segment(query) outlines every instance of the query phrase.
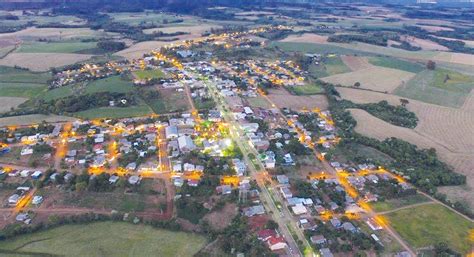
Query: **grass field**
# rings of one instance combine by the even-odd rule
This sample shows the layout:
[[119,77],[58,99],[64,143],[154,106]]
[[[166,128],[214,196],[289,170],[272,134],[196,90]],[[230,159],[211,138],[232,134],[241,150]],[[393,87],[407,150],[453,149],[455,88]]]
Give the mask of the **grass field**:
[[356,55],[354,54],[363,55],[370,54],[369,52],[356,50],[348,48],[341,47],[335,46],[328,44],[306,43],[284,42],[272,42],[270,46],[276,46],[285,51],[296,52],[306,52],[323,54],[327,54],[332,53],[340,55]]
[[391,213],[387,215],[389,221],[391,225],[408,243],[417,248],[426,247],[434,244],[438,242],[445,242],[456,251],[466,254],[471,250],[469,239],[469,231],[474,228],[474,225],[469,221],[456,214],[443,206],[438,204],[430,204],[402,210]]
[[310,74],[319,78],[333,75],[343,73],[349,72],[351,71],[342,61],[340,57],[328,57],[319,65],[314,65],[314,64],[309,67],[309,70]]
[[401,70],[414,73],[418,73],[424,70],[424,67],[421,65],[413,62],[405,61],[400,59],[389,57],[370,57],[368,62],[372,64],[372,65]]
[[85,50],[90,49],[96,48],[97,44],[96,42],[46,42],[48,43],[42,42],[34,42],[30,43],[26,43],[21,45],[16,51],[20,53],[74,53]]
[[44,121],[49,122],[73,121],[77,120],[71,117],[53,115],[33,114],[31,115],[14,116],[10,117],[0,118],[0,127],[14,125],[23,125],[36,124],[40,123]]
[[31,98],[36,96],[40,94],[46,90],[46,85],[42,84],[26,83],[6,83],[0,82],[0,96],[3,97],[20,97]]
[[133,74],[139,79],[159,79],[164,77],[166,75],[160,70],[156,69],[154,70],[139,70],[134,72]]
[[26,70],[18,69],[12,67],[0,66],[0,82],[7,83],[5,82],[16,83],[26,83],[45,84],[51,78],[51,74],[49,73],[39,73],[31,72]]
[[[400,96],[422,101],[425,102],[439,105],[458,108],[458,107],[462,106],[467,96],[474,87],[474,77],[468,76],[454,71],[443,69],[436,69],[435,71],[427,70],[420,72],[412,79],[405,84],[396,89],[394,93]],[[448,75],[450,79],[445,80]]]
[[159,114],[184,111],[189,109],[188,102],[184,92],[177,92],[173,89],[160,89],[160,98],[158,99],[147,102],[150,107],[155,113]]
[[287,89],[291,92],[296,95],[312,95],[319,94],[323,92],[323,89],[318,85],[314,83],[308,83],[302,86],[287,87]]
[[420,194],[416,194],[416,195],[405,196],[403,197],[391,199],[388,200],[375,202],[370,204],[373,209],[377,212],[381,212],[393,210],[402,207],[415,204],[429,201],[429,199],[424,196]]
[[112,77],[106,78],[94,81],[88,84],[85,89],[85,93],[110,92],[125,93],[129,92],[133,90],[133,87],[132,82],[123,80],[118,76],[114,76]]
[[137,106],[132,106],[123,108],[119,107],[104,107],[91,109],[74,113],[74,116],[84,119],[110,118],[124,118],[128,117],[145,116],[153,113],[147,105],[139,105]]
[[67,85],[69,86],[64,86],[59,88],[51,89],[53,90],[48,90],[39,95],[38,98],[42,99],[46,101],[49,101],[65,97],[70,96],[74,93],[74,89],[73,85]]
[[0,65],[12,67],[17,66],[29,69],[33,71],[40,72],[48,71],[51,67],[60,67],[71,64],[84,61],[90,59],[92,55],[83,54],[65,53],[21,53],[13,52],[0,60]]
[[205,237],[194,234],[182,232],[175,232],[164,230],[156,229],[149,226],[115,222],[100,222],[84,225],[67,225],[45,231],[19,237],[2,243],[0,247],[1,250],[10,250],[20,254],[23,252],[34,252],[39,254],[48,255],[77,256],[152,256],[192,256],[198,252],[206,243]]

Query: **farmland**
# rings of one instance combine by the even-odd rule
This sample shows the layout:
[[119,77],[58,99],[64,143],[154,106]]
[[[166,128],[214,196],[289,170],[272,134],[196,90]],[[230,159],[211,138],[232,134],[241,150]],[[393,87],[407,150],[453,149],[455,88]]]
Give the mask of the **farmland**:
[[435,204],[430,204],[402,210],[391,213],[387,215],[390,223],[399,234],[415,247],[420,248],[429,246],[439,242],[445,242],[456,250],[465,254],[470,252],[469,231],[474,228],[471,222],[462,218],[441,205]]
[[90,59],[92,55],[83,54],[61,53],[60,54],[56,53],[12,53],[0,60],[0,65],[8,66],[12,67],[17,66],[30,69],[32,71],[47,71],[53,67],[59,67],[83,61]]
[[143,70],[135,71],[134,74],[138,79],[157,79],[164,78],[165,74],[160,70],[156,70]]
[[95,48],[97,44],[96,42],[52,42],[46,43],[37,42],[33,43],[26,43],[21,45],[16,52],[21,53],[74,53],[89,49]]
[[[147,256],[155,255],[164,256],[190,256],[195,254],[203,247],[206,241],[204,237],[194,234],[161,230],[142,225],[134,225],[125,223],[101,222],[84,225],[67,225],[41,232],[23,236],[2,243],[0,250],[9,250],[17,254],[24,252],[34,252],[40,254],[62,254],[67,253],[68,256],[132,256],[136,255]],[[181,243],[186,241],[186,245]]]
[[74,116],[84,119],[110,118],[123,118],[141,116],[145,116],[153,113],[147,105],[139,105],[137,106],[132,106],[123,108],[119,107],[103,107],[90,109],[74,113]]
[[350,72],[350,70],[342,61],[340,57],[328,57],[320,64],[322,65],[311,65],[308,70],[310,73],[312,75],[319,78],[343,73]]

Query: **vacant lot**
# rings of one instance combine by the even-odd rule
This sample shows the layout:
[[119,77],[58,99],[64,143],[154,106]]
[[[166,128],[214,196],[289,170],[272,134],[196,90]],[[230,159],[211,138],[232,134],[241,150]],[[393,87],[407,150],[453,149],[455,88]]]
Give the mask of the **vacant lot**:
[[361,88],[384,92],[391,92],[399,86],[404,83],[410,80],[415,74],[409,72],[393,69],[374,66],[367,68],[363,69],[352,72],[340,74],[322,78],[322,80],[335,84],[340,84],[344,86],[353,86],[357,82],[359,82]]
[[11,66],[9,67],[17,66],[29,69],[33,71],[46,71],[53,67],[59,67],[87,60],[93,56],[89,55],[81,54],[59,53],[11,53],[4,58],[0,60],[0,65]]
[[291,35],[280,41],[283,42],[287,42],[306,43],[326,43],[328,38],[327,36],[319,35],[311,33],[305,33],[301,35]]
[[15,51],[21,53],[74,53],[85,50],[90,49],[96,48],[97,44],[96,42],[82,42],[78,41],[76,42],[42,42],[26,43],[22,45]]
[[114,222],[99,222],[85,225],[67,225],[45,231],[19,237],[2,243],[0,249],[5,250],[13,250],[19,254],[23,252],[33,252],[46,255],[85,256],[192,256],[198,252],[206,243],[206,239],[199,235],[182,232],[175,232],[157,229],[148,226]]
[[284,89],[271,89],[269,91],[268,98],[275,104],[276,104],[278,108],[290,108],[296,110],[301,110],[305,108],[309,109],[318,108],[323,110],[327,109],[328,104],[325,95],[300,96],[292,95]]
[[388,214],[387,216],[391,225],[408,243],[417,248],[427,247],[439,242],[446,242],[450,247],[466,255],[471,249],[471,245],[469,241],[469,231],[474,228],[473,224],[469,221],[458,215],[441,205],[437,204],[432,204],[428,205],[424,205],[398,211]]
[[160,98],[148,103],[148,104],[154,112],[158,114],[178,112],[185,111],[189,109],[189,103],[187,98],[184,92],[178,92],[174,89],[160,89]]
[[134,72],[134,75],[139,79],[159,79],[164,77],[166,75],[160,70],[156,69],[154,70],[139,70]]
[[84,119],[110,118],[125,118],[130,117],[147,116],[153,113],[147,105],[137,105],[139,106],[121,107],[105,107],[95,108],[87,110],[74,113],[74,116]]
[[434,71],[428,70],[420,72],[412,79],[395,90],[394,93],[400,96],[435,104],[451,107],[461,107],[469,94],[474,87],[474,78],[454,71],[443,69],[438,69]]
[[370,204],[375,211],[378,212],[382,212],[389,211],[403,207],[422,203],[435,203],[430,201],[430,199],[420,194],[415,194],[417,195],[413,195],[396,198],[383,201],[378,201]]

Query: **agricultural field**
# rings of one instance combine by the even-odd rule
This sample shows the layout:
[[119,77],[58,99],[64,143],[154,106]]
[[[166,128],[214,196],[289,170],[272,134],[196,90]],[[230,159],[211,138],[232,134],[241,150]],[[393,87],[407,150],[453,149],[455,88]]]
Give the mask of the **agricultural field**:
[[434,202],[432,202],[426,197],[420,194],[416,194],[416,195],[405,196],[403,197],[391,199],[383,201],[378,201],[370,204],[374,211],[379,212],[386,212],[395,210],[401,208],[407,207],[414,205],[430,204],[434,204]]
[[311,75],[320,78],[338,74],[349,72],[351,71],[338,56],[333,56],[335,57],[328,57],[323,60],[319,65],[311,64],[308,70]]
[[471,250],[469,238],[470,229],[474,229],[474,225],[469,221],[458,215],[445,207],[438,204],[429,204],[401,210],[387,214],[387,217],[390,224],[409,244],[417,248],[421,248],[429,246],[439,242],[446,242],[450,247],[466,255]]
[[[133,26],[137,26],[141,24],[156,25],[156,26],[160,25],[167,25],[169,24],[173,26],[177,24],[184,26],[194,24],[194,20],[190,17],[186,16],[168,14],[160,13],[146,12],[138,13],[116,12],[118,13],[113,13],[107,14],[112,17],[115,22],[119,22],[127,24]],[[184,20],[181,22],[176,22],[182,19]]]
[[73,42],[41,42],[25,43],[20,46],[15,52],[22,53],[77,53],[82,51],[96,48],[97,44],[96,42],[77,42],[71,41]]
[[290,94],[287,90],[283,89],[271,89],[269,91],[268,98],[273,102],[278,105],[277,108],[290,108],[296,110],[301,110],[305,108],[309,109],[318,108],[322,109],[326,109],[328,104],[326,97],[322,95],[302,96],[298,96]]
[[83,61],[90,59],[92,55],[83,54],[63,53],[11,53],[5,57],[0,60],[0,65],[12,67],[17,66],[29,69],[36,72],[47,71],[53,67],[59,67]]
[[31,27],[26,29],[19,31],[11,33],[6,33],[0,34],[0,40],[9,39],[19,39],[23,41],[34,41],[40,39],[47,39],[52,41],[71,40],[76,39],[99,38],[107,36],[114,35],[114,33],[109,33],[88,29],[90,28],[39,28]]
[[0,118],[0,127],[8,126],[13,125],[22,125],[37,124],[43,122],[43,121],[52,123],[53,122],[57,122],[74,121],[77,119],[70,117],[54,115],[32,114],[33,115],[28,115],[16,116]]
[[369,57],[368,59],[369,63],[375,66],[377,66],[389,68],[396,69],[413,73],[418,73],[424,70],[424,66],[418,63],[413,62],[391,57]]
[[0,113],[7,112],[14,108],[18,107],[21,104],[28,100],[28,98],[18,97],[0,97],[0,102],[2,103],[0,106]]
[[66,253],[70,256],[134,256],[138,255],[143,256],[191,256],[197,253],[206,243],[206,239],[200,235],[182,232],[175,232],[153,228],[153,227],[142,225],[136,225],[118,222],[99,222],[95,223],[82,225],[66,225],[45,231],[17,237],[17,238],[2,243],[0,247],[0,251],[16,254],[21,254],[24,252],[33,252],[45,255],[57,255]]
[[327,41],[327,36],[320,35],[311,33],[303,33],[305,34],[297,35],[291,35],[284,39],[279,42],[282,42],[301,43],[326,43]]
[[169,44],[181,42],[181,40],[176,40],[172,41],[147,41],[141,42],[134,44],[128,48],[125,49],[118,52],[114,53],[114,55],[119,56],[126,58],[130,60],[137,59],[143,57],[144,54],[149,53],[154,50],[156,50],[164,46]]
[[87,119],[110,118],[124,118],[140,116],[145,116],[149,115],[153,113],[149,106],[145,105],[136,105],[138,106],[120,107],[103,107],[90,109],[83,111],[77,112],[73,114],[76,117],[83,119]]
[[338,84],[349,87],[354,85],[356,82],[360,82],[360,88],[362,88],[382,92],[391,92],[411,79],[416,74],[408,72],[394,69],[379,67],[377,66],[373,66],[368,68],[358,70],[352,72],[334,75],[327,77],[321,79],[325,81],[334,84]]
[[427,70],[418,73],[413,79],[402,85],[393,92],[400,96],[438,105],[457,108],[462,106],[471,90],[474,89],[474,77],[450,70],[444,69],[436,69],[435,71]]

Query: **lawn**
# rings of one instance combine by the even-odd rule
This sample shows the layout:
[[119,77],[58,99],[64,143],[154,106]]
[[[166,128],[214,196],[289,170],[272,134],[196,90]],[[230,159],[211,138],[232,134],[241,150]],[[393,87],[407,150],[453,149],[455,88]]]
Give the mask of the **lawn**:
[[314,65],[314,64],[309,67],[309,70],[310,74],[319,78],[321,77],[325,77],[337,74],[349,72],[351,71],[343,62],[339,56],[335,57],[329,57],[324,60],[320,65]]
[[416,194],[416,195],[405,196],[403,197],[391,199],[388,200],[375,202],[370,204],[373,209],[377,212],[381,212],[393,210],[402,207],[415,204],[429,201],[430,200],[426,197],[420,194]]
[[47,86],[43,84],[25,83],[6,83],[0,82],[0,96],[3,97],[20,97],[31,98],[36,96],[40,94],[45,91]]
[[181,256],[192,256],[198,252],[206,243],[206,238],[196,234],[181,232],[176,232],[159,229],[156,229],[150,226],[129,224],[120,222],[99,222],[85,225],[66,225],[45,231],[18,237],[15,239],[3,242],[0,247],[1,250],[11,250],[18,254],[25,252],[32,252],[45,255],[80,256]]
[[73,114],[76,117],[84,119],[110,118],[122,118],[142,116],[146,116],[152,114],[152,112],[149,107],[150,106],[144,105],[137,105],[139,106],[121,107],[105,107],[95,108],[83,111],[77,112]]
[[122,80],[120,76],[113,76],[111,77],[102,79],[94,81],[90,83],[86,86],[85,93],[109,92],[125,93],[129,92],[133,90],[133,85],[131,81],[128,81]]
[[157,79],[164,78],[165,76],[165,75],[162,71],[158,69],[153,69],[155,70],[139,70],[134,72],[134,75],[139,79]]
[[323,92],[323,89],[318,85],[314,83],[308,83],[302,86],[298,86],[286,87],[290,92],[296,95],[312,95],[319,94]]
[[[397,88],[394,93],[400,96],[422,101],[429,103],[456,108],[462,106],[468,94],[474,87],[474,77],[469,76],[453,71],[445,69],[436,69],[435,71],[425,70],[419,73],[405,84]],[[445,80],[448,76],[449,79]]]
[[464,254],[470,252],[469,232],[474,226],[472,223],[441,205],[437,204],[429,204],[415,207],[394,212],[386,215],[391,225],[409,244],[417,248],[427,247],[438,242],[446,242],[451,248]]
[[35,42],[22,44],[16,51],[20,53],[74,53],[82,51],[89,49],[93,49],[96,48],[97,44],[96,42],[77,42],[71,41],[73,42]]
[[405,71],[414,73],[418,73],[424,70],[423,66],[417,63],[406,61],[399,59],[391,57],[371,57],[367,60],[373,65],[389,68],[397,69]]

